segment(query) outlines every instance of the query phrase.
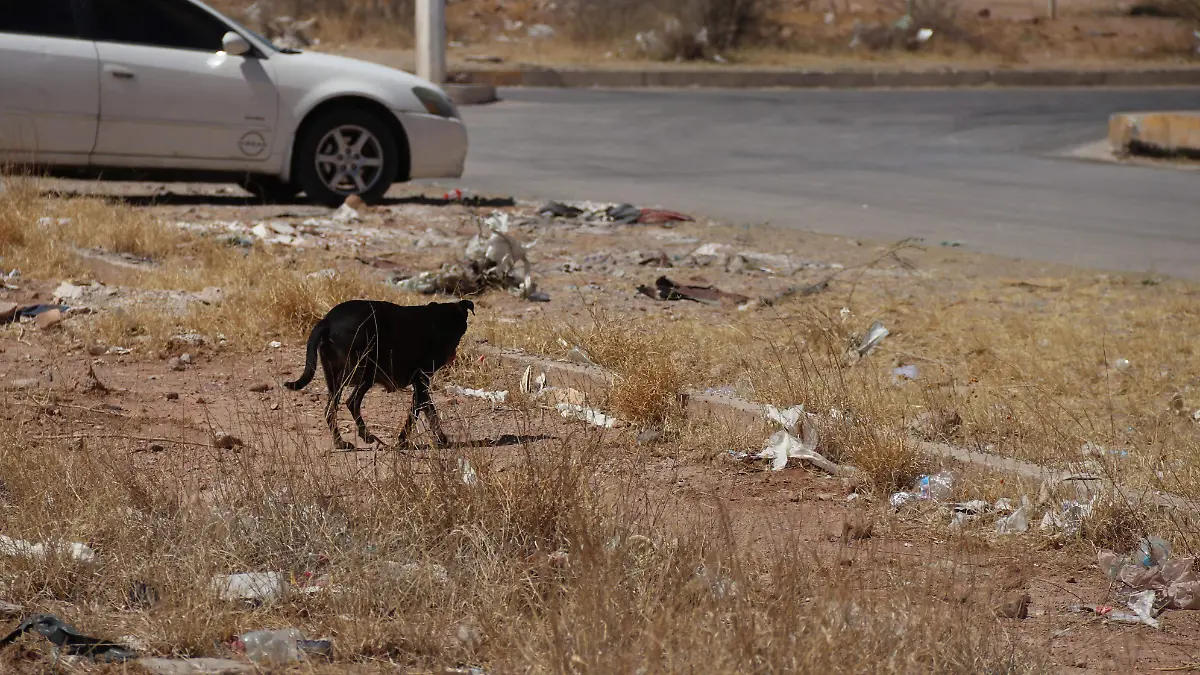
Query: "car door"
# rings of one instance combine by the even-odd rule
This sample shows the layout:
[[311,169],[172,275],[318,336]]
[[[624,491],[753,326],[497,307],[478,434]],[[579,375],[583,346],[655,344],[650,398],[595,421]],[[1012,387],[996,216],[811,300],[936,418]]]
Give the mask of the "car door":
[[95,45],[80,35],[72,10],[72,0],[0,0],[0,163],[86,164],[96,138],[99,103],[98,61]]
[[231,56],[222,51],[222,38],[231,28],[217,16],[189,0],[87,0],[87,25],[96,42],[100,71],[100,120],[92,164],[211,169],[249,169],[269,158],[278,112],[278,95],[267,60],[253,51],[244,56]]

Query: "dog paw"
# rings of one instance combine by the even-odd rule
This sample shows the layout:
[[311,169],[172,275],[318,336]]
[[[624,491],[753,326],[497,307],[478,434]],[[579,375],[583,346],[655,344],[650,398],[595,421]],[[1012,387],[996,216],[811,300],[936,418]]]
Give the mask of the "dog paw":
[[356,446],[352,443],[339,438],[335,441],[334,445],[334,449],[338,451],[348,451],[355,450]]
[[378,437],[371,433],[367,433],[360,436],[363,440],[363,441],[369,444],[384,444]]

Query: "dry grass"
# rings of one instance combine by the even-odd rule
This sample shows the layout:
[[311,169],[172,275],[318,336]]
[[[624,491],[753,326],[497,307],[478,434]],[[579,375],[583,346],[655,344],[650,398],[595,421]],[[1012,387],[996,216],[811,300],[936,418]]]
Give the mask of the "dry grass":
[[[18,558],[0,558],[7,599],[58,614],[94,635],[140,635],[156,653],[212,656],[242,630],[293,625],[309,636],[334,636],[338,663],[369,669],[434,669],[466,663],[484,665],[489,672],[612,672],[648,671],[763,672],[1041,672],[1040,659],[1012,641],[982,608],[936,600],[942,571],[865,565],[861,574],[848,577],[786,541],[753,551],[736,546],[717,520],[677,528],[654,517],[662,508],[635,476],[612,473],[624,451],[590,432],[536,452],[519,450],[507,459],[472,456],[479,481],[466,487],[452,456],[423,461],[391,454],[365,474],[308,445],[250,406],[242,406],[242,425],[259,430],[240,454],[174,449],[151,459],[116,441],[90,440],[82,453],[65,441],[37,440],[43,426],[33,418],[11,417],[3,423],[0,464],[4,479],[2,526],[7,535],[30,539],[87,541],[97,552],[93,566],[57,558],[38,564]],[[207,588],[213,574],[266,570],[326,575],[336,589],[249,609],[216,599]],[[129,590],[139,582],[152,586],[158,599],[149,607],[129,606]],[[565,565],[549,556],[565,552]]]

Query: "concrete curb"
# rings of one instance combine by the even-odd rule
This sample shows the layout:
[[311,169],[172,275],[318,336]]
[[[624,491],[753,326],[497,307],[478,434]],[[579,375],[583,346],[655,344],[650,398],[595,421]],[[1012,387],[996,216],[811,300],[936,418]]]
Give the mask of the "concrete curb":
[[461,84],[455,83],[443,85],[443,89],[454,103],[459,106],[487,104],[498,100],[496,89],[494,85],[483,83],[475,83]]
[[[1081,478],[1076,472],[1057,469],[1002,456],[909,437],[908,442],[927,455],[958,462],[992,472],[1007,474],[1036,481],[1046,481],[1066,491],[1073,491],[1075,499],[1086,500],[1098,493],[1101,488],[1115,491],[1130,504],[1145,504],[1161,508],[1190,511],[1200,513],[1200,504],[1179,496],[1159,491],[1147,492],[1128,489],[1106,478]],[[528,367],[547,374],[547,386],[568,387],[582,391],[588,399],[602,399],[614,381],[613,375],[602,368],[552,360],[520,352],[484,346],[479,350],[521,371]],[[685,412],[693,420],[705,420],[732,427],[745,428],[768,427],[763,405],[732,396],[689,391],[684,393]]]
[[636,88],[653,87],[668,88],[941,88],[994,86],[999,87],[1113,87],[1200,86],[1200,68],[1123,70],[1027,70],[985,69],[926,71],[877,71],[857,70],[835,71],[762,70],[740,68],[601,70],[524,67],[516,69],[464,69],[450,74],[449,81],[470,84],[487,84],[495,87]]
[[1171,112],[1122,113],[1111,115],[1109,123],[1109,143],[1116,152],[1137,155],[1165,157],[1178,156],[1200,160],[1200,111],[1177,111]]

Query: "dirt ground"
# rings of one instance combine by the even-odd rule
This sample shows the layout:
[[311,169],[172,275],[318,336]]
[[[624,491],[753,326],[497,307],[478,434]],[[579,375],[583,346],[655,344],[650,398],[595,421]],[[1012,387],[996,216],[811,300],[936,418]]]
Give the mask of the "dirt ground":
[[[220,499],[218,485],[232,474],[319,473],[331,485],[370,483],[407,465],[469,457],[484,481],[514,472],[532,456],[553,455],[568,443],[606,456],[597,473],[608,487],[633,485],[645,503],[643,520],[669,537],[719,525],[733,549],[768,560],[785,550],[823,570],[825,581],[860,597],[910,598],[913,608],[958,617],[1037,655],[1037,670],[1078,673],[1147,672],[1184,667],[1200,662],[1200,613],[1166,610],[1160,629],[1114,623],[1072,606],[1122,603],[1096,563],[1097,546],[1127,543],[1117,533],[1064,541],[1037,532],[999,537],[988,521],[954,532],[947,507],[922,503],[891,510],[886,499],[929,463],[891,470],[895,485],[850,480],[792,466],[779,473],[729,459],[729,450],[757,450],[771,429],[702,429],[667,421],[663,442],[640,443],[636,425],[603,430],[530,403],[517,395],[517,374],[477,349],[484,343],[558,356],[579,345],[603,360],[606,346],[594,326],[617,324],[672,340],[729,342],[692,353],[680,381],[692,387],[728,387],[752,399],[783,404],[805,402],[810,411],[856,401],[775,382],[748,362],[750,348],[718,333],[757,332],[768,345],[771,322],[837,321],[838,307],[852,307],[854,329],[860,334],[875,316],[885,316],[894,333],[855,370],[900,398],[855,413],[898,424],[908,413],[938,405],[936,390],[969,387],[991,372],[982,366],[960,378],[941,336],[919,335],[939,319],[917,319],[933,297],[949,318],[957,305],[1002,307],[1008,317],[1047,310],[1058,319],[1105,304],[1116,317],[1196,292],[1181,282],[1051,266],[964,252],[948,241],[915,246],[728,225],[709,221],[623,225],[539,217],[533,204],[477,208],[399,189],[385,205],[362,210],[360,222],[332,222],[329,210],[299,205],[255,205],[233,187],[55,182],[44,185],[50,210],[81,195],[100,194],[170,227],[241,237],[275,255],[281,266],[327,265],[365,275],[379,288],[459,258],[479,219],[496,211],[509,213],[512,234],[526,244],[544,304],[495,289],[475,296],[477,311],[459,359],[465,364],[441,377],[434,397],[453,446],[404,454],[382,448],[331,454],[320,377],[302,393],[281,388],[303,366],[304,331],[281,327],[248,334],[229,325],[191,325],[195,288],[147,288],[166,263],[102,250],[84,251],[88,291],[70,304],[89,308],[47,331],[21,320],[0,329],[0,388],[6,389],[5,419],[34,452],[103,453],[152,484],[175,487],[201,501]],[[1161,386],[1115,385],[1096,375],[1090,351],[1079,366],[1107,396],[1107,415],[1129,418],[1145,434],[1151,417],[1174,458],[1189,456],[1195,425],[1160,414]],[[153,652],[221,655],[220,648],[170,645],[137,617],[56,593],[12,592],[11,601],[81,619],[92,631],[148,630]],[[714,285],[749,301],[712,304],[651,299],[634,290],[664,275],[681,284]],[[406,645],[377,657],[351,647],[331,667],[431,672],[411,665],[432,653]],[[394,439],[408,406],[407,394],[370,393],[363,415],[379,436]],[[1036,497],[1036,486],[970,475],[961,469],[956,498]],[[11,276],[0,300],[22,304],[50,302],[63,277]],[[163,336],[147,326],[123,333],[95,327],[104,318],[124,311],[176,316]],[[1048,440],[1027,430],[998,441],[997,451],[1054,463],[1066,455],[1034,454],[1019,438],[1044,447]],[[236,614],[229,626],[300,619],[326,628],[340,624],[315,609],[312,614]],[[1028,619],[992,618],[990,609],[1012,592],[1029,593]],[[281,243],[255,242],[254,223],[287,223],[302,238]],[[934,660],[916,669],[899,654],[894,662],[875,661],[881,670],[971,672],[971,667]],[[1162,471],[1163,447],[1134,440],[1130,450],[1145,472]],[[4,655],[10,665],[33,672],[49,663],[46,652],[27,648]],[[458,393],[451,385],[511,391],[510,401],[497,405]],[[963,403],[966,442],[989,439],[991,418],[972,417]],[[30,539],[32,526],[20,508],[4,509],[5,530]],[[907,384],[890,379],[893,367],[910,364],[941,373]],[[1110,335],[1110,348],[1123,348],[1139,371],[1160,368],[1133,345]],[[19,590],[29,570],[0,561],[5,587]],[[498,674],[531,657],[509,653],[484,657]],[[846,522],[874,524],[869,538],[845,540]],[[214,448],[214,433],[232,434],[243,442],[232,448]],[[1161,368],[1192,374],[1190,352]],[[1048,396],[1071,409],[1070,397],[1050,383]],[[1188,551],[1191,535],[1180,531],[1168,537]],[[841,461],[867,460],[861,449],[847,450]],[[1189,494],[1193,484],[1181,476],[1172,489]],[[346,411],[340,411],[343,434],[352,435]],[[1062,442],[1078,463],[1077,440]],[[1011,413],[1000,410],[1000,426],[1013,426]],[[1180,388],[1189,409],[1193,406],[1191,388]],[[1015,656],[1010,672],[1028,670]],[[795,612],[818,611],[804,600]],[[88,530],[86,516],[70,529]],[[767,671],[792,669],[774,661]]]

